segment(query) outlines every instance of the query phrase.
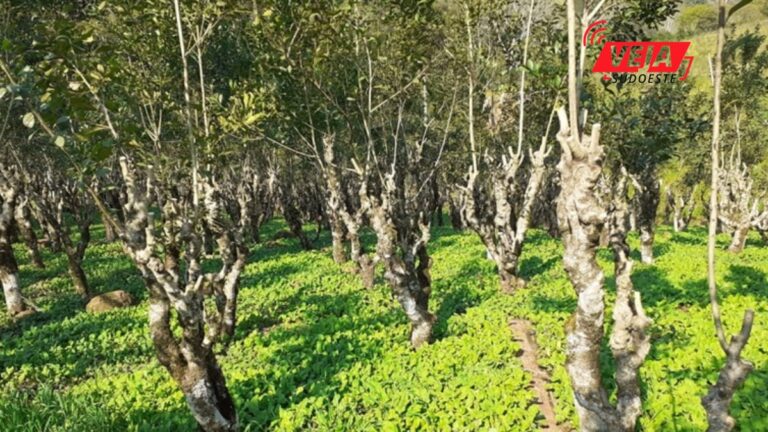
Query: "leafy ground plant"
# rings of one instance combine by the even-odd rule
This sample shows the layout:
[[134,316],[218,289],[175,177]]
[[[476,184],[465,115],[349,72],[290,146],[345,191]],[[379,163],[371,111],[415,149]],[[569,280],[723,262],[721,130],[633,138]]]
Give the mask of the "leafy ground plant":
[[[564,326],[575,300],[561,265],[559,242],[538,231],[529,232],[530,245],[522,255],[520,272],[531,284],[513,297],[499,294],[496,270],[475,235],[438,227],[431,243],[434,309],[437,316],[434,343],[415,353],[407,347],[408,324],[382,280],[367,291],[356,276],[335,265],[330,255],[330,238],[323,238],[320,250],[304,251],[292,238],[266,242],[254,249],[243,276],[236,337],[222,363],[235,400],[243,431],[347,430],[352,431],[537,430],[543,423],[518,355],[520,347],[513,339],[507,323],[511,317],[529,319],[536,329],[540,363],[550,374],[558,421],[573,425],[576,420],[563,356]],[[181,394],[153,356],[145,322],[146,304],[98,315],[85,314],[72,291],[63,258],[45,255],[46,269],[34,268],[20,247],[22,281],[31,300],[44,311],[18,323],[0,322],[0,417],[6,430],[35,431],[193,430],[194,426]],[[641,370],[646,396],[639,428],[644,431],[696,431],[706,429],[706,417],[698,399],[718,372],[717,341],[712,338],[705,279],[704,230],[694,228],[682,234],[663,228],[657,235],[654,266],[637,264],[632,278],[653,321],[653,348]],[[717,268],[725,317],[738,317],[744,307],[754,308],[760,318],[768,309],[768,250],[751,237],[743,255],[720,254]],[[757,321],[745,356],[755,361],[755,370],[734,400],[733,412],[742,430],[768,430],[768,329]],[[140,278],[116,245],[98,244],[88,251],[86,270],[96,292],[124,288],[143,300]],[[611,251],[601,248],[599,258],[606,275],[609,306],[614,287]],[[266,240],[285,226],[278,220],[265,227]],[[612,371],[605,369],[605,380],[610,390]],[[718,246],[726,247],[728,238],[721,238]]]

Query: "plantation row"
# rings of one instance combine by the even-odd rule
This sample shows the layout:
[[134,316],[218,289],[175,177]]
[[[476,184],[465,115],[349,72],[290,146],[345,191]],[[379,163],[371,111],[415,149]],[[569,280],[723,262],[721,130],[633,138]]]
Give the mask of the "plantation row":
[[[750,255],[768,242],[764,136],[768,52],[757,30],[726,35],[726,21],[752,3],[720,1],[710,89],[703,76],[635,88],[623,80],[603,81],[589,67],[601,46],[579,43],[594,21],[610,23],[610,38],[635,42],[662,36],[658,28],[675,19],[680,1],[540,1],[295,3],[226,1],[1,3],[8,12],[0,27],[0,97],[5,115],[0,131],[0,272],[7,315],[1,408],[20,429],[188,429],[193,419],[202,431],[256,428],[354,430],[579,428],[585,432],[669,428],[681,416],[667,399],[648,390],[677,380],[693,392],[683,397],[691,425],[730,431],[734,398],[755,369],[749,337],[764,337],[754,313],[764,306],[758,292],[766,280]],[[685,357],[670,357],[657,347],[687,343],[672,322],[690,312],[698,314],[691,325],[708,321],[702,314],[709,306],[711,327],[696,329],[689,339],[720,346],[717,358],[683,350]],[[708,219],[706,275],[701,263],[684,256],[685,240],[700,248],[704,235],[682,235],[694,222]],[[434,233],[473,232],[485,252],[467,255]],[[668,222],[675,233],[666,246],[681,255],[659,268],[658,223]],[[740,302],[720,308],[718,282],[730,270],[736,279],[725,281]],[[683,297],[662,273],[684,274],[691,296]],[[727,237],[731,267],[720,269],[717,234]],[[64,285],[80,300],[58,302],[65,267],[70,281]],[[127,418],[92,407],[99,394]],[[149,340],[134,318],[146,306]],[[168,375],[144,364],[150,351]],[[476,247],[465,234],[436,233]],[[165,410],[178,410],[182,394],[190,420]],[[397,329],[407,323],[408,344],[397,337]],[[738,401],[735,411],[763,413]],[[332,264],[325,257],[325,234],[329,235]],[[450,269],[453,260],[476,270]],[[734,320],[742,315],[741,328],[733,337]],[[637,230],[635,255],[628,239]],[[701,398],[701,407],[691,408],[691,398]],[[104,227],[92,242],[94,224]]]

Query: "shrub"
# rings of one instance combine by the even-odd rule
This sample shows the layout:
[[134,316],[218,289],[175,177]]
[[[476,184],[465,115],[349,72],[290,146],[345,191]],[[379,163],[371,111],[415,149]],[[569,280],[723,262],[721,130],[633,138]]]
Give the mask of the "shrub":
[[717,11],[709,4],[698,4],[683,9],[678,19],[678,29],[679,33],[687,35],[711,31],[717,29]]

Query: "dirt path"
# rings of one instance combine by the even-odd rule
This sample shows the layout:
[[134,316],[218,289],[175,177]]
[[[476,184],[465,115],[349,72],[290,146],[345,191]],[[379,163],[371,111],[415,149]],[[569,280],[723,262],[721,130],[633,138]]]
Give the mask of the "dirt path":
[[555,413],[553,398],[547,390],[546,385],[549,381],[549,374],[540,367],[537,360],[538,348],[535,337],[535,331],[529,321],[518,319],[513,319],[508,323],[513,334],[514,340],[520,344],[522,351],[520,358],[522,362],[524,369],[532,375],[532,380],[531,385],[537,397],[537,403],[541,412],[545,419],[545,424],[540,431],[555,432],[564,432],[571,429],[557,425]]

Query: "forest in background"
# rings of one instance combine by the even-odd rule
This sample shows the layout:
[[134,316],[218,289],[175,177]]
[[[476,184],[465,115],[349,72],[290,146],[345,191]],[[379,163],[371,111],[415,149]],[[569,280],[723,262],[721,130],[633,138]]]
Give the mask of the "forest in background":
[[[768,330],[763,323],[768,306],[768,157],[766,1],[556,0],[239,1],[72,1],[1,0],[0,17],[0,273],[7,313],[0,318],[0,420],[12,430],[243,430],[473,430],[693,431],[768,430]],[[605,20],[607,41],[690,41],[694,63],[688,80],[648,84],[607,82],[590,72],[601,44],[581,44],[582,35],[596,20]]]

